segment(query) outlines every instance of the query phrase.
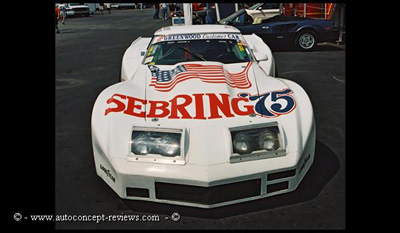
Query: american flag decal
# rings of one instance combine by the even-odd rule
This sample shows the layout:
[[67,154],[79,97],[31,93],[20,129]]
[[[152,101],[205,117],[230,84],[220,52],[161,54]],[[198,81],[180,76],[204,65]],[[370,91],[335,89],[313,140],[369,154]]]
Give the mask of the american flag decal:
[[244,70],[240,72],[235,73],[231,73],[225,70],[222,65],[213,65],[191,64],[187,64],[179,65],[172,70],[168,70],[162,71],[158,68],[154,66],[148,66],[152,74],[152,79],[150,85],[151,86],[155,87],[155,90],[163,92],[168,92],[172,90],[178,83],[188,80],[193,79],[198,79],[206,83],[225,83],[233,88],[244,89],[250,88],[252,85],[248,77],[248,71],[252,64],[252,62],[248,62]]

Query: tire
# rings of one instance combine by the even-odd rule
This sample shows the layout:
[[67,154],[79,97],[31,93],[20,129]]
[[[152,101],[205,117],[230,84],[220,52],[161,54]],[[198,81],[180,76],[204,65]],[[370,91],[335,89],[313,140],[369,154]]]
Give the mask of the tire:
[[295,38],[295,47],[301,51],[310,51],[315,48],[315,47],[317,43],[317,37],[316,33],[310,30],[303,30],[299,32],[298,33]]

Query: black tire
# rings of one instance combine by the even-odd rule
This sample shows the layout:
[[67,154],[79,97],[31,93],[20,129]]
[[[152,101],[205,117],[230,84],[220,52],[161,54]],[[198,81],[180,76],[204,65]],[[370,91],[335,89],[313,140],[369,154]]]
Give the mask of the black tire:
[[311,30],[309,30],[305,29],[307,30],[302,30],[296,34],[295,41],[294,41],[296,48],[300,50],[301,51],[310,51],[314,49],[317,43],[317,36],[315,32]]

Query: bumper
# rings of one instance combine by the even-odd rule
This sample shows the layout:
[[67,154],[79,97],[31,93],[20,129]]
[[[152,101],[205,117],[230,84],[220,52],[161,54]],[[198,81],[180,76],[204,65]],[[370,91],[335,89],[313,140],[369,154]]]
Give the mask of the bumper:
[[110,162],[94,141],[93,146],[96,170],[97,174],[123,199],[148,201],[203,208],[212,208],[264,198],[293,191],[296,189],[313,163],[315,148],[315,128],[311,134],[302,152],[290,152],[302,154],[298,156],[291,156],[299,158],[298,161],[290,162],[285,161],[288,155],[279,158],[267,159],[230,164],[231,163],[218,164],[210,166],[157,164],[129,161],[123,158],[114,158]]

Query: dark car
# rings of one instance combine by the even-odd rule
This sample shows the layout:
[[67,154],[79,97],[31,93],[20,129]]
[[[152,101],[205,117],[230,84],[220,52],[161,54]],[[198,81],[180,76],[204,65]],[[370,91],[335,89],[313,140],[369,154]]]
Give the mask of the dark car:
[[313,19],[291,16],[287,16],[279,15],[257,22],[258,20],[254,21],[246,12],[243,8],[233,14],[219,21],[220,24],[232,25],[241,31],[242,34],[255,34],[262,38],[270,47],[295,46],[301,50],[311,50],[320,42],[333,42],[337,40],[338,36],[338,28],[335,28],[333,20]]

